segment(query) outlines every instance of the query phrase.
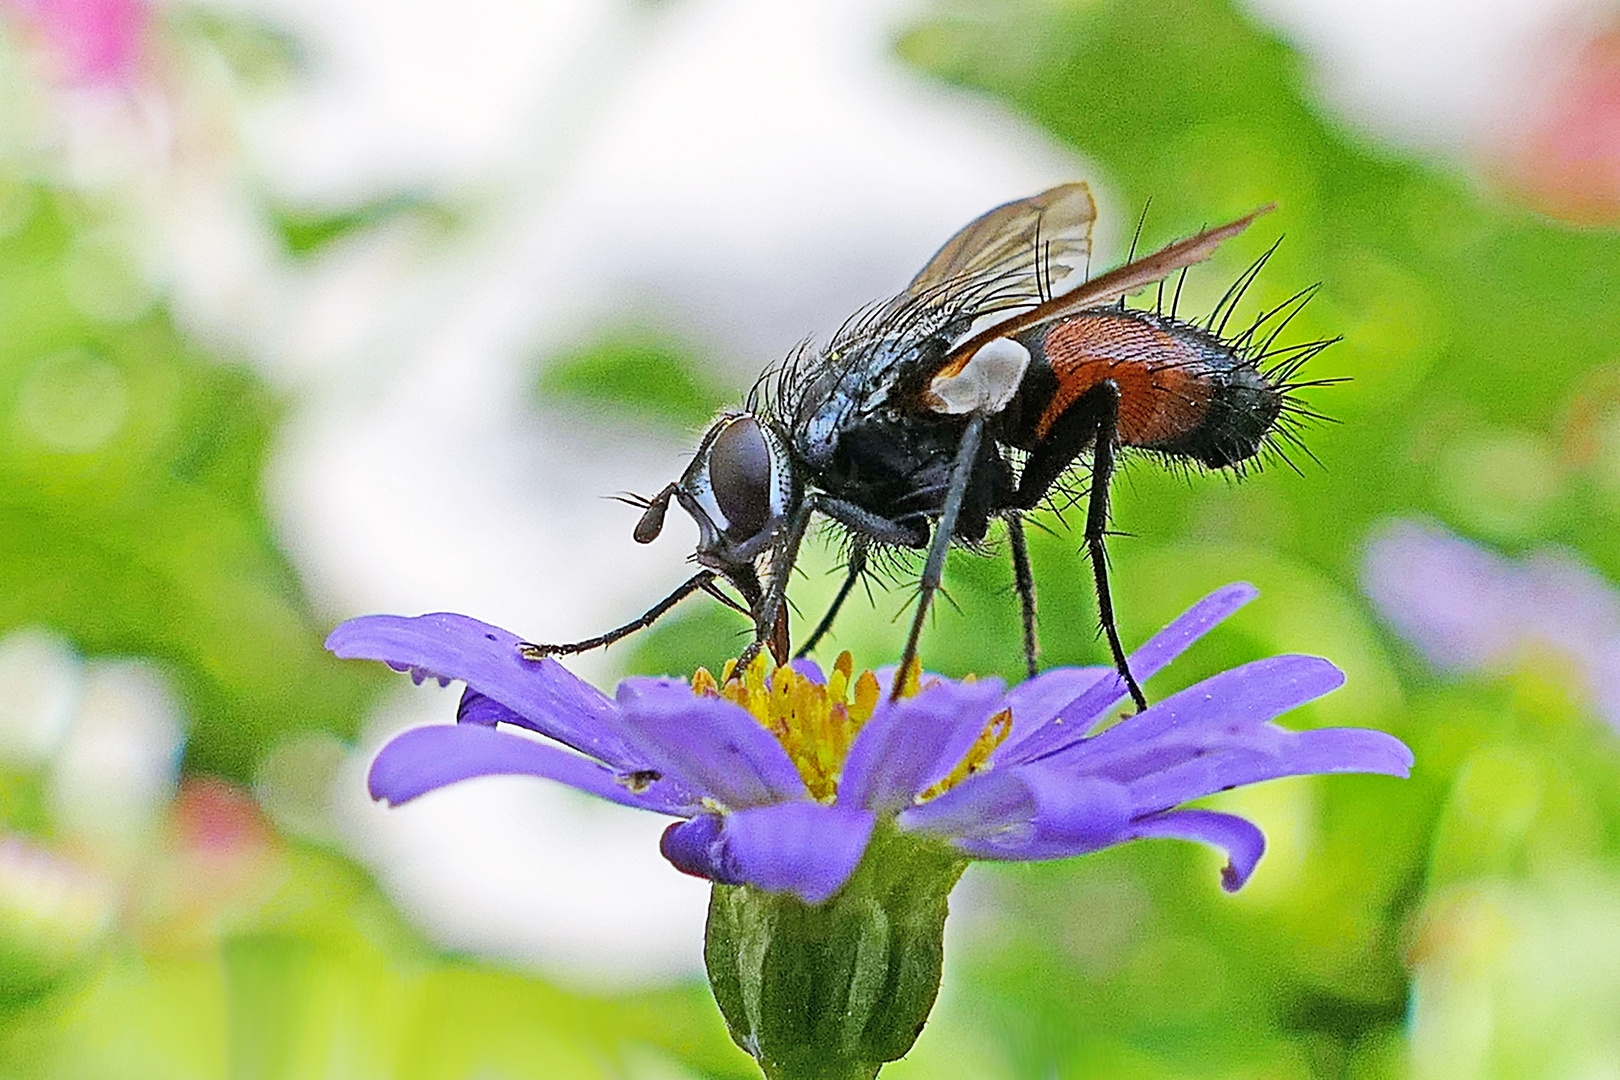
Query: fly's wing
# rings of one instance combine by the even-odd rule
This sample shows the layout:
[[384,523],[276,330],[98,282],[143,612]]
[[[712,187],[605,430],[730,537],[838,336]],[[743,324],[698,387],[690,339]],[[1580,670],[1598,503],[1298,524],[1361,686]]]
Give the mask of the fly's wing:
[[[1087,185],[1077,182],[1057,186],[1033,196],[995,207],[960,230],[937,251],[901,294],[847,322],[811,368],[797,372],[809,388],[792,400],[789,410],[798,425],[811,415],[822,429],[837,428],[848,415],[884,397],[897,380],[899,367],[920,361],[905,345],[950,327],[955,335],[971,334],[974,326],[1034,308],[1053,296],[1057,286],[1083,274],[1090,252],[1095,205]],[[950,402],[952,411],[980,409],[983,400],[1007,397],[1006,386],[1015,386],[1023,368],[999,364]],[[939,353],[929,352],[926,361],[932,374]]]
[[1051,294],[1055,286],[1084,269],[1091,250],[1091,228],[1096,216],[1095,204],[1086,183],[1069,183],[992,209],[953,235],[917,274],[902,295],[903,299],[977,287],[992,287],[1011,301],[1024,297],[1030,305]]
[[[1209,258],[1221,242],[1245,230],[1257,216],[1274,208],[1269,204],[1244,217],[1175,242],[1158,251],[1082,283],[1065,292],[1058,293],[979,330],[952,347],[934,380],[932,407],[939,411],[959,411],[939,404],[950,399],[945,384],[973,369],[972,361],[982,348],[999,339],[1009,338],[1029,328],[1111,302],[1165,278],[1176,271]],[[968,396],[980,401],[991,400],[976,392]]]

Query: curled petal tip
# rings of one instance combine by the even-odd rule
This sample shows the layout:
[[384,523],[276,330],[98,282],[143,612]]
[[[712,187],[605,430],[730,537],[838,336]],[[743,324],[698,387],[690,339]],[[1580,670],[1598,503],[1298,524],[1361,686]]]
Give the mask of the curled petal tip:
[[413,796],[397,799],[391,789],[392,777],[380,774],[375,760],[367,776],[367,789],[372,800],[391,808],[399,806],[409,801]]
[[1245,870],[1239,868],[1229,860],[1223,867],[1221,871],[1221,888],[1228,893],[1234,893],[1240,890],[1246,883],[1252,871],[1252,867]]

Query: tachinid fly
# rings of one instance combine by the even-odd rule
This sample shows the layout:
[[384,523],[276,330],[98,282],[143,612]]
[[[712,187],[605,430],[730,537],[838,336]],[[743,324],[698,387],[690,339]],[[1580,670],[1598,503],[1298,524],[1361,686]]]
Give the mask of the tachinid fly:
[[[652,498],[633,500],[645,511],[633,534],[639,543],[658,537],[671,498],[696,520],[701,536],[693,559],[704,568],[637,620],[598,637],[570,644],[524,646],[530,658],[602,647],[647,626],[692,592],[705,591],[751,618],[755,633],[738,666],[768,646],[781,663],[790,652],[785,592],[804,534],[818,512],[848,530],[848,575],[828,611],[797,653],[809,652],[827,630],[877,547],[928,550],[900,670],[915,662],[917,642],[951,542],[982,542],[994,518],[1005,522],[1022,610],[1027,671],[1036,673],[1035,595],[1022,521],[1083,458],[1089,469],[1085,541],[1095,581],[1101,624],[1117,668],[1139,710],[1147,705],[1121,647],[1110,594],[1105,548],[1110,483],[1121,452],[1143,451],[1186,466],[1240,471],[1276,439],[1294,442],[1293,424],[1314,415],[1294,398],[1298,368],[1329,342],[1272,348],[1278,334],[1311,293],[1307,289],[1235,337],[1224,337],[1225,322],[1265,257],[1240,278],[1203,326],[1163,311],[1164,280],[1207,257],[1269,207],[1185,239],[1094,278],[1085,278],[1095,206],[1086,185],[1073,183],[994,208],[949,239],[901,294],[846,323],[824,350],[803,353],[766,372],[744,411],[724,415],[709,429],[684,475]],[[1127,309],[1123,298],[1157,283],[1161,301],[1152,309]],[[722,578],[742,596],[739,603],[718,586]]]

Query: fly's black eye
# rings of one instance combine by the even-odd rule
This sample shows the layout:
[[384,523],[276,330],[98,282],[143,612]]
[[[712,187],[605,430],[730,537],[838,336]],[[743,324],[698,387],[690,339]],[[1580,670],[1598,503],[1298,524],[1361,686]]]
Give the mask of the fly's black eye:
[[789,512],[794,490],[791,460],[780,433],[751,414],[734,414],[722,418],[707,432],[693,461],[672,491],[701,529],[697,557],[711,566],[750,562],[772,540],[776,527]]
[[734,421],[717,435],[710,447],[707,461],[709,482],[713,497],[725,521],[724,531],[734,540],[744,540],[758,534],[773,517],[772,494],[772,456],[764,434],[755,418],[745,416]]

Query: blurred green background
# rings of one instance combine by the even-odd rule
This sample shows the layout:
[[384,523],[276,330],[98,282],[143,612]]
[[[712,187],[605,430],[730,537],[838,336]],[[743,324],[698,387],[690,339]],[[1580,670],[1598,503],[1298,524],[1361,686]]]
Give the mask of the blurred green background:
[[[1494,674],[1442,680],[1383,627],[1357,587],[1366,537],[1389,516],[1430,518],[1508,554],[1560,543],[1612,577],[1619,572],[1620,246],[1612,229],[1568,226],[1489,192],[1471,175],[1402,157],[1329,123],[1307,100],[1301,59],[1221,0],[999,2],[931,5],[893,43],[910,74],[990,94],[1084,154],[1124,206],[1147,205],[1145,247],[1275,200],[1281,208],[1189,277],[1182,310],[1199,313],[1281,232],[1287,237],[1243,304],[1251,315],[1321,281],[1288,340],[1344,335],[1308,372],[1354,381],[1310,392],[1309,404],[1336,419],[1304,434],[1313,455],[1237,482],[1132,464],[1115,490],[1114,590],[1126,641],[1138,641],[1214,586],[1245,578],[1264,595],[1147,688],[1153,698],[1237,663],[1281,651],[1325,654],[1348,672],[1348,686],[1287,722],[1378,727],[1406,739],[1418,758],[1410,782],[1358,777],[1283,781],[1219,800],[1261,822],[1272,845],[1252,885],[1233,898],[1217,888],[1215,856],[1187,845],[1143,844],[1061,864],[971,870],[971,911],[954,930],[943,1002],[913,1055],[884,1074],[902,1077],[1613,1077],[1620,1055],[1620,751],[1563,660],[1540,652]],[[0,1077],[748,1077],[754,1066],[729,1044],[700,983],[623,995],[566,992],[498,963],[440,952],[408,925],[338,843],[264,815],[265,755],[298,732],[352,739],[385,676],[321,652],[326,625],[279,547],[261,497],[266,459],[286,403],[246,364],[178,331],[163,298],[133,283],[132,250],[106,238],[116,210],[11,157],[0,180],[0,638],[96,659],[137,656],[161,671],[186,716],[181,784],[143,831],[109,847],[76,833],[52,799],[49,750],[0,757]],[[533,381],[536,410],[599,409],[621,423],[685,431],[742,393],[675,330],[627,323],[549,359]],[[1006,562],[956,552],[923,657],[937,671],[1017,674],[1017,608]],[[1033,535],[1046,663],[1102,662],[1075,522],[1049,517]],[[718,663],[738,643],[736,615],[692,604],[619,657],[627,671],[678,671]],[[871,665],[894,659],[904,588],[851,602],[833,643]],[[409,200],[331,218],[277,217],[294,256],[416,206]],[[815,545],[793,598],[808,620],[837,587],[835,551]]]

